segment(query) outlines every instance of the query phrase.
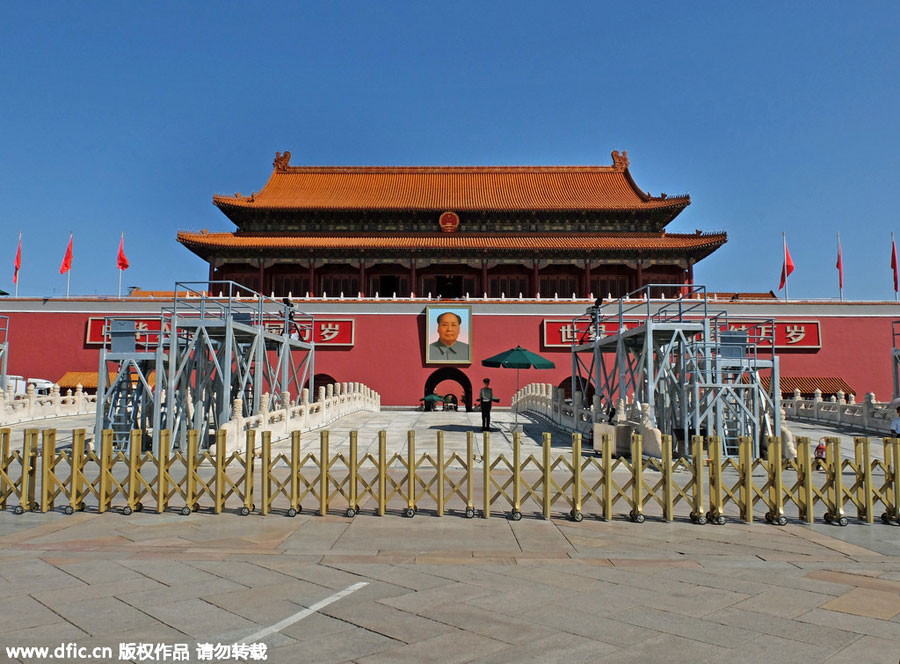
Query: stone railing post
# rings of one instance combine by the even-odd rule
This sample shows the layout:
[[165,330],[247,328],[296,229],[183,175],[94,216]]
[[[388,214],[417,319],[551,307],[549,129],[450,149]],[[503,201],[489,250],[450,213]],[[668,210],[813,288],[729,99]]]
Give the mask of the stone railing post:
[[875,396],[873,392],[865,393],[862,411],[863,413],[863,427],[869,427],[874,415],[875,403]]
[[29,419],[34,419],[34,413],[36,394],[35,388],[33,384],[28,384],[26,391],[26,411]]

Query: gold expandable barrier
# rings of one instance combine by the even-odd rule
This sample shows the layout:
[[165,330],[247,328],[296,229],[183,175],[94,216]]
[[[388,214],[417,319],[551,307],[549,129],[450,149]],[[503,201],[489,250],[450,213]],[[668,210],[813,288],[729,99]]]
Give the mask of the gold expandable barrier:
[[157,455],[143,449],[142,432],[133,431],[128,453],[114,449],[112,431],[100,432],[98,449],[87,447],[84,429],[73,430],[71,448],[59,447],[56,429],[26,429],[16,450],[10,429],[0,429],[0,510],[12,502],[13,511],[52,511],[61,505],[67,514],[89,508],[101,513],[116,509],[127,515],[151,505],[160,513],[174,508],[186,516],[200,509],[218,513],[231,508],[246,516],[258,508],[261,515],[280,513],[295,516],[306,506],[322,516],[337,510],[352,518],[366,509],[382,517],[391,507],[410,518],[424,509],[440,517],[455,512],[473,518],[478,495],[484,519],[499,511],[515,522],[526,514],[549,519],[557,512],[579,522],[588,514],[608,521],[623,512],[635,523],[643,522],[649,509],[667,522],[686,515],[695,523],[726,523],[726,512],[749,523],[763,515],[770,524],[785,525],[790,514],[809,524],[819,519],[844,526],[851,516],[865,523],[898,521],[900,439],[883,439],[883,458],[874,458],[868,437],[853,439],[853,457],[843,457],[839,438],[825,438],[825,458],[813,459],[811,440],[798,437],[798,457],[784,460],[780,438],[767,437],[762,458],[754,458],[750,438],[737,438],[738,457],[723,458],[720,438],[692,436],[687,456],[675,455],[672,437],[662,436],[660,457],[645,455],[642,436],[632,434],[630,458],[614,456],[614,443],[607,434],[594,441],[594,450],[582,451],[582,434],[572,434],[570,450],[554,455],[550,433],[543,434],[540,448],[524,451],[520,432],[509,435],[510,453],[494,454],[490,432],[482,433],[480,455],[474,433],[467,432],[465,451],[447,451],[442,430],[420,450],[414,432],[407,431],[405,449],[387,454],[387,432],[379,430],[376,441],[362,441],[369,449],[360,454],[359,432],[351,431],[348,440],[334,450],[330,430],[321,430],[316,453],[302,447],[300,431],[292,432],[289,444],[274,450],[270,432],[247,431],[244,449],[228,451],[226,434],[220,431],[209,449],[199,450],[197,432],[189,431],[184,448],[171,451],[171,432],[162,430]]

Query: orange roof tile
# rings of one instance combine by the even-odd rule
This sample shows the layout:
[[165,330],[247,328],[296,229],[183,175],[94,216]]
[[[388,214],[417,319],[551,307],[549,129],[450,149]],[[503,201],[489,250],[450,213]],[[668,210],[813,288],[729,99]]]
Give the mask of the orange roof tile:
[[[96,389],[98,385],[98,371],[67,371],[56,383],[63,389],[75,389],[79,383],[84,389]],[[151,386],[155,386],[155,370],[148,375],[148,381]],[[115,379],[116,375],[113,371],[108,374],[108,383]],[[136,382],[136,377],[132,382]]]
[[[830,376],[824,377],[798,376],[781,376],[779,384],[782,394],[791,394],[795,389],[799,389],[802,394],[812,394],[818,388],[824,396],[835,395],[838,391],[842,391],[846,394],[856,394],[856,392],[843,378]],[[761,378],[765,390],[769,388],[770,377],[765,376]]]
[[300,250],[321,250],[338,249],[347,251],[394,250],[475,250],[485,249],[495,251],[615,251],[646,250],[667,251],[714,248],[727,242],[726,233],[685,234],[618,233],[614,234],[585,233],[571,234],[476,234],[430,233],[373,235],[369,234],[325,235],[255,235],[224,233],[200,233],[180,231],[177,240],[191,249]]
[[627,155],[613,151],[614,166],[479,166],[457,167],[323,167],[289,166],[290,152],[277,155],[273,173],[261,192],[248,196],[214,196],[213,203],[221,208],[297,209],[508,210],[639,210],[686,207],[690,202],[689,195],[652,197],[636,186],[629,172]]

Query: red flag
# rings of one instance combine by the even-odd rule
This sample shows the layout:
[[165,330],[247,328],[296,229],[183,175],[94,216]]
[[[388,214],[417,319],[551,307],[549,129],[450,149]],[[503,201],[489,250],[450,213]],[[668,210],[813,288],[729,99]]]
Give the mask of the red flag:
[[893,275],[894,289],[895,293],[898,292],[898,263],[896,245],[892,236],[892,250],[891,267],[893,271]]
[[117,266],[119,270],[127,270],[129,267],[129,263],[127,258],[124,252],[124,233],[120,240],[120,246],[118,251],[117,262]]
[[843,275],[842,254],[840,240],[838,240],[838,250],[836,266],[839,272],[839,286],[842,290],[843,286]]
[[785,254],[785,259],[781,275],[779,290],[783,289],[785,286],[787,278],[794,270],[794,265],[787,247],[786,242],[784,246]]
[[13,282],[15,285],[18,281],[18,274],[20,269],[21,263],[21,236],[20,234],[18,245],[14,266],[14,273]]
[[72,262],[73,254],[73,237],[70,233],[70,237],[65,255],[61,264],[59,272],[60,274],[64,274],[70,270]]

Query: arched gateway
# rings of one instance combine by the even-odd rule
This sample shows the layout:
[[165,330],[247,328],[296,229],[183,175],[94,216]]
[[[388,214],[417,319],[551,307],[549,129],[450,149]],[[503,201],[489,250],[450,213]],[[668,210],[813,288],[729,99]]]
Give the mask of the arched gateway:
[[[459,384],[463,391],[463,402],[467,412],[472,411],[472,385],[470,380],[460,369],[452,367],[443,367],[431,373],[425,383],[423,397],[433,393],[436,387],[443,381],[448,380],[453,381]],[[425,402],[427,408],[429,402]]]

